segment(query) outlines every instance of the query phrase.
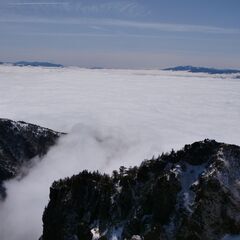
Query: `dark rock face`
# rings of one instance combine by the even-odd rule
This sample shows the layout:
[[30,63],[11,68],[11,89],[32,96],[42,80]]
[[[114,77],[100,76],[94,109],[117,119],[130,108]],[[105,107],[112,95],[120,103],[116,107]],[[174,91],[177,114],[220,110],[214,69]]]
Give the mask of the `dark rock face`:
[[45,155],[50,146],[56,143],[56,141],[61,134],[52,130],[23,122],[17,122],[6,119],[0,119],[0,194],[4,194],[4,189],[2,186],[3,181],[14,177],[18,174],[21,167],[25,164],[29,162],[29,160],[36,156],[40,156]]
[[200,240],[204,239],[219,240],[226,234],[240,234],[240,147],[216,142],[214,141],[206,140],[187,145],[180,151],[163,154],[155,159],[144,161],[140,166],[127,169],[122,166],[118,172],[114,171],[112,176],[102,175],[97,172],[90,173],[85,170],[78,175],[53,183],[50,192],[50,201],[43,214],[43,231],[42,240],[90,240],[94,239],[105,240],[115,239],[148,240],[189,240]]

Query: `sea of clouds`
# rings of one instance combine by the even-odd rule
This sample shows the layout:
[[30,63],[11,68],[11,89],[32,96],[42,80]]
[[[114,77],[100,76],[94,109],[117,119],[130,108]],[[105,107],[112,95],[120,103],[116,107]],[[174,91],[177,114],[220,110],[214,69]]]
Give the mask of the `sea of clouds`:
[[129,166],[138,165],[142,160],[172,149],[178,149],[188,143],[209,138],[240,145],[240,81],[231,77],[202,74],[178,73],[153,70],[95,70],[76,68],[53,68],[0,66],[0,117],[26,121],[57,130],[70,133],[60,139],[57,145],[53,147],[43,159],[34,159],[35,164],[26,177],[20,180],[16,179],[6,182],[8,196],[5,202],[0,203],[0,240],[31,240],[40,238],[42,228],[41,215],[48,202],[49,188],[54,180],[73,175],[84,169],[95,170],[108,173],[122,165]]

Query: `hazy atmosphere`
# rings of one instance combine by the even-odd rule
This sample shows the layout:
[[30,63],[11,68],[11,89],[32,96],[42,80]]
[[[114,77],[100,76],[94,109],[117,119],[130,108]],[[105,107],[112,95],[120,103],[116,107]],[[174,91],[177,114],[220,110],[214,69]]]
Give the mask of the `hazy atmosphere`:
[[33,60],[58,62],[67,65],[75,65],[83,67],[132,68],[160,68],[177,65],[196,65],[218,67],[231,67],[240,68],[240,17],[239,13],[240,5],[239,0],[204,0],[200,1],[184,0],[180,1],[176,0],[103,0],[99,1],[95,0],[90,1],[80,0],[48,0],[42,1],[34,0],[30,1],[24,0],[0,0],[0,43],[1,61]]
[[0,240],[193,240],[240,240],[240,39],[240,0],[37,0],[0,0]]

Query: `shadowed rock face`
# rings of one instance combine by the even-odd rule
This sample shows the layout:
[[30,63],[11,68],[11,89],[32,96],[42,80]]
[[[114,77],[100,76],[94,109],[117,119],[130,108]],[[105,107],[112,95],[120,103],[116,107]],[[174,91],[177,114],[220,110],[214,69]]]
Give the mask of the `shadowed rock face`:
[[0,119],[0,195],[4,195],[4,189],[2,186],[3,181],[14,177],[18,175],[20,169],[23,165],[28,163],[33,157],[38,156],[42,156],[46,153],[50,146],[54,145],[61,133],[55,132],[49,129],[45,128],[35,125],[23,122],[17,122],[6,119]]
[[43,231],[42,240],[90,240],[95,239],[108,240],[112,239],[153,240],[181,239],[188,240],[202,239],[219,240],[227,234],[240,234],[240,147],[208,140],[187,145],[180,151],[162,155],[155,159],[144,161],[140,166],[127,169],[122,166],[119,171],[114,171],[112,176],[104,175],[94,172],[83,171],[78,175],[53,183],[50,192],[50,201],[43,214]]

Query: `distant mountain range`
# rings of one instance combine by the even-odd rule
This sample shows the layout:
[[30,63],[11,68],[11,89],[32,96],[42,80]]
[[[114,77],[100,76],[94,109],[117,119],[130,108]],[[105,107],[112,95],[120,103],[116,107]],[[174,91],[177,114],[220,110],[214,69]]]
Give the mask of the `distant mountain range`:
[[63,65],[59,64],[52,63],[46,62],[41,62],[33,61],[35,62],[21,61],[17,61],[19,62],[15,62],[11,63],[9,62],[3,63],[5,62],[0,62],[0,64],[10,64],[14,66],[27,66],[40,67],[38,66],[45,67],[64,67]]
[[14,66],[31,66],[38,67],[36,66],[49,67],[62,67],[64,66],[60,64],[56,64],[47,62],[30,62],[24,61],[21,61],[13,63]]
[[232,69],[219,69],[203,67],[187,66],[176,66],[178,67],[167,68],[162,70],[171,71],[185,71],[193,73],[200,73],[217,74],[229,74],[240,73],[240,70]]
[[[189,65],[190,66],[179,66],[168,68],[163,69],[161,70],[168,71],[185,71],[193,73],[199,73],[218,74],[240,74],[240,70],[234,69],[220,69],[204,67],[197,67]],[[9,64],[15,66],[20,66],[20,67],[24,66],[43,67],[64,67],[64,65],[47,62],[43,62],[33,61],[34,62],[26,61],[8,62],[4,62],[0,61],[0,65],[7,64]],[[103,69],[105,68],[99,67],[91,67],[88,69]],[[240,79],[240,76],[236,76],[236,78]]]

